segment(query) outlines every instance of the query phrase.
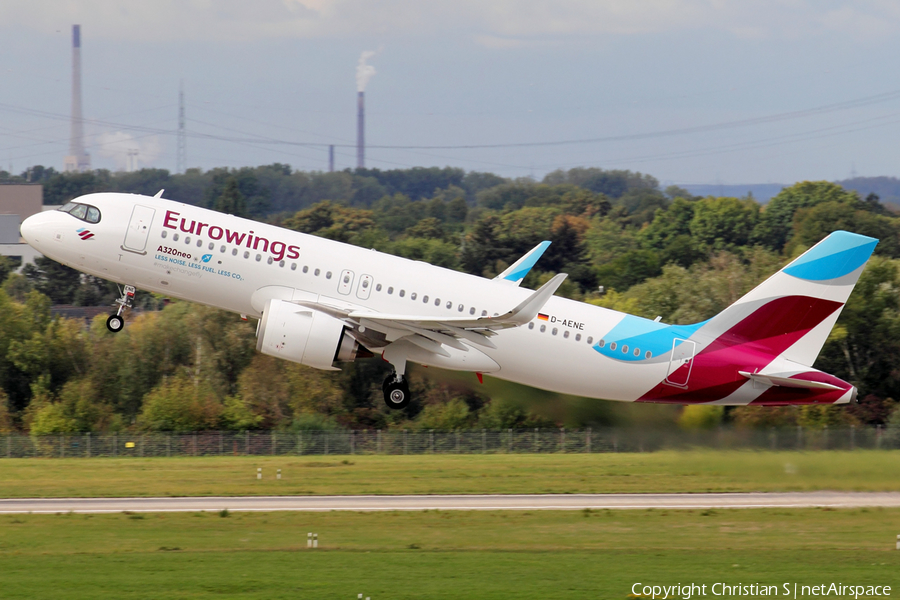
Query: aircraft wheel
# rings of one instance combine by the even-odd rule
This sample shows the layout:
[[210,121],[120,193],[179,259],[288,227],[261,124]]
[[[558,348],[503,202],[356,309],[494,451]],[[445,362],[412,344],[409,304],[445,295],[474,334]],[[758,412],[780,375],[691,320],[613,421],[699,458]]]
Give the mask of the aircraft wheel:
[[411,398],[407,381],[404,377],[399,381],[395,381],[392,374],[385,382],[383,387],[385,403],[390,408],[396,410],[403,409],[409,405]]
[[124,320],[121,316],[117,315],[110,315],[107,320],[106,325],[109,331],[116,333],[122,330],[124,326]]

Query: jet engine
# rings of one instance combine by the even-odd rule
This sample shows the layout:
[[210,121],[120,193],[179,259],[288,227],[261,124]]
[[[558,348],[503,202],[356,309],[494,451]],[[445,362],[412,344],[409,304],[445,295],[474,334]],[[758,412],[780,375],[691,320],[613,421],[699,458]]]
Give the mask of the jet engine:
[[267,302],[257,328],[257,350],[268,355],[325,370],[337,370],[331,365],[335,361],[354,361],[360,348],[357,341],[347,333],[346,325],[338,319],[319,311],[279,299],[272,299]]

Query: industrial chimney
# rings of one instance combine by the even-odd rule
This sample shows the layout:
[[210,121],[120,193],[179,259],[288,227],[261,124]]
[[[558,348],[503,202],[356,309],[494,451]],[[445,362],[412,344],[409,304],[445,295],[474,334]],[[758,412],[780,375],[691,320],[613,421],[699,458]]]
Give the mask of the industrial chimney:
[[364,91],[358,91],[358,111],[357,134],[357,167],[361,169],[365,168],[365,151],[364,128],[365,113],[364,98]]
[[376,72],[373,66],[367,64],[367,60],[375,55],[377,51],[363,51],[360,56],[356,71],[356,79],[358,95],[357,143],[357,167],[361,169],[365,167],[365,144],[364,133],[365,129],[364,125],[365,119],[365,98],[364,93],[367,82]]
[[70,144],[69,155],[64,158],[64,171],[69,172],[84,172],[90,170],[90,156],[85,152],[81,95],[80,25],[73,25],[73,52],[72,75],[72,107]]

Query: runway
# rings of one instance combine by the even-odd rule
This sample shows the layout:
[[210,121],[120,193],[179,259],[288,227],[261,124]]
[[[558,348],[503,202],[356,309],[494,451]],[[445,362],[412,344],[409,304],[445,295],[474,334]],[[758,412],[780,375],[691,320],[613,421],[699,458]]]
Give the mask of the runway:
[[625,494],[471,495],[342,496],[208,497],[0,499],[0,514],[47,513],[185,512],[218,511],[225,509],[232,511],[405,511],[428,510],[570,510],[709,509],[790,508],[823,507],[843,508],[858,507],[900,507],[900,492],[790,492],[782,493]]

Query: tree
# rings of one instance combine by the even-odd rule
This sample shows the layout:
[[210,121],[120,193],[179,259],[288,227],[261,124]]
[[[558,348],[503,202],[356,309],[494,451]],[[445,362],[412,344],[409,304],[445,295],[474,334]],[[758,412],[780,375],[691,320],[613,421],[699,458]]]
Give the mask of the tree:
[[372,211],[364,209],[347,207],[327,201],[323,201],[307,209],[298,212],[284,220],[283,226],[298,231],[347,243],[356,243],[364,233],[375,228]]
[[247,209],[244,197],[239,188],[238,178],[232,176],[225,180],[224,188],[220,196],[215,201],[214,209],[220,212],[241,217],[247,217]]
[[854,204],[857,198],[855,193],[846,191],[839,185],[823,181],[811,182],[807,181],[785,188],[769,201],[760,215],[759,222],[753,234],[753,240],[777,251],[781,250],[790,238],[795,213],[800,209],[827,202]]
[[898,233],[900,226],[897,219],[879,215],[864,209],[865,204],[830,201],[799,209],[795,212],[792,238],[785,248],[789,251],[794,247],[801,246],[811,247],[836,230],[845,230],[880,239],[875,251],[879,255],[895,257],[900,256],[900,239]]
[[721,198],[708,197],[696,202],[693,207],[694,214],[690,224],[691,235],[699,246],[708,252],[725,250],[732,251],[738,247],[747,245],[759,219],[759,205],[752,200],[742,200],[727,197]]
[[61,264],[47,257],[40,256],[35,258],[34,265],[26,264],[22,270],[23,275],[28,279],[36,290],[50,298],[53,304],[73,304],[76,294],[81,284],[81,272]]

